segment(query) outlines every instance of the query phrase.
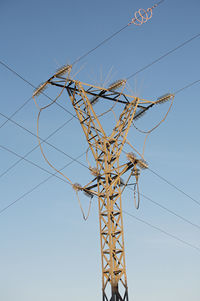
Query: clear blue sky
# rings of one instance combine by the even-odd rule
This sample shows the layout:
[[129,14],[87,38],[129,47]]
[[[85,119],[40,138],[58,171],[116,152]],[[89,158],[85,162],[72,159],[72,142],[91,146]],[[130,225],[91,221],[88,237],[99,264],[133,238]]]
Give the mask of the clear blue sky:
[[[28,301],[101,300],[101,266],[97,200],[93,201],[91,215],[87,222],[83,221],[75,194],[71,186],[53,177],[0,215],[0,301]],[[121,1],[115,0],[87,1],[37,1],[20,1],[0,0],[0,32],[1,36],[0,59],[36,86],[47,79],[56,69],[66,63],[70,63],[110,35],[128,23],[137,9],[151,7],[155,2],[147,1]],[[125,241],[127,272],[130,301],[177,301],[200,301],[199,281],[200,277],[200,253],[193,249],[147,226],[124,214]],[[75,66],[73,74],[80,70],[77,78],[84,82],[100,84],[112,68],[110,79],[111,82],[128,76],[186,40],[200,32],[199,19],[200,4],[198,0],[165,0],[153,13],[152,19],[141,27],[131,26]],[[199,113],[200,105],[199,101],[200,85],[198,84],[176,95],[172,110],[165,123],[149,137],[145,153],[145,158],[151,168],[186,192],[200,202],[199,177],[200,168]],[[152,99],[168,92],[173,92],[200,78],[199,50],[200,37],[128,81],[134,94],[143,98]],[[138,212],[134,207],[132,194],[128,190],[123,197],[123,208],[132,214],[200,248],[200,230],[184,222],[143,198]],[[149,171],[145,171],[140,178],[140,192],[200,226],[200,207],[191,200],[165,183]],[[0,210],[24,194],[50,175],[23,161],[0,178]],[[15,75],[0,65],[1,86],[0,93],[0,113],[10,116],[18,108],[32,95],[33,89]],[[74,157],[79,156],[86,148],[86,143],[77,121],[73,120],[48,141]],[[37,144],[37,139],[9,122],[0,131],[0,144],[23,156]],[[55,107],[43,116],[41,136],[46,137],[71,116]],[[34,103],[31,101],[12,119],[36,133],[37,112]],[[89,172],[75,162],[64,171],[74,182],[87,183],[90,178]],[[17,161],[17,157],[0,148],[0,175]],[[70,161],[69,158],[46,146],[45,151],[59,169]],[[144,129],[153,126],[165,110],[167,106],[160,106],[157,113],[151,112],[139,124]],[[51,171],[43,159],[38,149],[26,158]],[[140,149],[141,138],[132,130],[128,138]],[[63,97],[60,101],[73,113],[69,100]],[[0,125],[7,119],[0,115]],[[85,157],[81,157],[80,161],[85,163]],[[86,198],[83,205],[87,208]]]

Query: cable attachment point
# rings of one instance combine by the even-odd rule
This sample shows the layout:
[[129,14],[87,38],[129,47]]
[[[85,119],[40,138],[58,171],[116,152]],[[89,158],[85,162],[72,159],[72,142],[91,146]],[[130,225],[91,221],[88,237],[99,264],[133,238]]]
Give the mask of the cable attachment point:
[[57,70],[55,74],[49,79],[45,82],[40,84],[36,90],[34,91],[33,96],[34,97],[38,96],[46,89],[47,85],[53,78],[61,76],[68,72],[68,75],[71,71],[72,67],[72,65],[66,65],[64,66],[63,66]]
[[128,160],[132,162],[134,165],[135,163],[137,158],[135,154],[132,152],[126,154]]
[[136,155],[137,154],[135,154],[132,152],[126,154],[127,158],[127,159],[135,165],[136,165],[141,169],[147,169],[148,167],[148,166],[147,162],[143,159],[138,159]]
[[146,161],[142,159],[138,159],[137,161],[137,165],[142,169],[147,169],[148,167],[148,165]]
[[100,175],[100,173],[98,169],[94,167],[89,167],[89,169],[92,175],[96,177],[99,177]]
[[37,87],[33,94],[33,97],[39,96],[46,88],[47,84],[47,82],[43,82],[45,83],[41,83],[38,87],[38,89]]
[[162,96],[157,98],[156,103],[157,104],[161,104],[166,102],[172,98],[173,96],[174,98],[174,95],[169,93],[163,95]]
[[82,186],[78,183],[74,183],[72,186],[73,189],[77,192],[82,190]]
[[65,65],[63,66],[57,70],[54,76],[56,77],[61,76],[68,72],[69,74],[71,72],[72,66],[73,65]]
[[118,80],[112,83],[108,88],[109,91],[114,91],[122,86],[126,84],[126,80],[124,79],[120,79],[122,80]]

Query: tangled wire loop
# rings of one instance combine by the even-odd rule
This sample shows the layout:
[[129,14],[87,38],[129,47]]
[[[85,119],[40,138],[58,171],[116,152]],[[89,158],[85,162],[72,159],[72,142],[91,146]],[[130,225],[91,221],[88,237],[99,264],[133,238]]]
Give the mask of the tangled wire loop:
[[148,20],[152,18],[152,8],[148,8],[147,10],[141,8],[140,10],[139,8],[139,10],[135,12],[134,17],[131,22],[131,23],[135,23],[133,24],[140,26],[138,25],[142,25],[142,24],[147,22]]

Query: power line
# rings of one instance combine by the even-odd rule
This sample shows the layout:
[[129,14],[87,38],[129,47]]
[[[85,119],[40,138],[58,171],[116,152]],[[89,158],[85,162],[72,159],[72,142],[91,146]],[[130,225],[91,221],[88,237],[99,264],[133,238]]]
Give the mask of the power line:
[[[39,144],[36,145],[36,146],[29,151],[22,157],[8,168],[3,172],[0,174],[0,178],[4,176],[6,174],[13,168],[15,167],[23,160],[34,151],[38,148],[39,148]],[[64,123],[53,132],[45,139],[44,139],[42,143],[46,142],[46,141],[54,135],[65,126],[73,119],[73,117],[71,118]]]
[[11,114],[7,120],[0,125],[0,129],[11,119],[23,108],[27,105],[32,98],[32,97],[28,99],[15,111],[15,112]]
[[163,177],[156,172],[154,171],[150,168],[148,168],[150,172],[151,172],[165,182],[169,185],[176,189],[178,191],[182,193],[182,194],[186,196],[198,205],[200,206],[200,202],[195,199],[188,194],[186,193],[168,180]]
[[200,37],[200,33],[197,34],[191,38],[187,40],[180,44],[176,47],[167,52],[163,55],[153,61],[137,71],[126,78],[126,80],[128,80],[133,77],[140,73],[141,72],[147,69],[164,58],[171,54],[177,50],[188,44],[194,40]]
[[126,25],[117,31],[107,38],[101,42],[96,46],[92,49],[87,52],[81,56],[72,63],[72,66],[87,56],[93,52],[101,46],[110,40],[118,34],[124,30],[128,27],[130,26],[128,24]]
[[[56,172],[55,172],[38,184],[31,189],[29,190],[18,198],[2,209],[0,210],[0,214],[1,214],[16,203],[23,199],[26,196],[31,193],[52,178],[58,173]],[[63,170],[74,162],[74,160],[73,160],[67,164],[62,168],[58,171],[62,171]],[[82,154],[77,157],[76,158],[77,161],[82,155]],[[59,176],[58,178],[60,178]],[[66,181],[65,183],[67,183]]]
[[17,72],[2,61],[0,61],[1,66],[2,65],[12,73],[21,79],[28,84],[33,88],[35,88],[35,86],[29,81],[22,76]]
[[128,212],[123,210],[123,212],[127,215],[144,224],[170,237],[190,247],[195,249],[199,252],[200,252],[200,248],[190,243],[189,243],[186,241],[160,228],[148,222],[147,222],[144,220],[140,218],[139,218],[132,214]]
[[194,81],[191,83],[190,83],[187,85],[183,87],[178,90],[177,90],[172,94],[176,94],[175,95],[179,93],[192,86],[200,82],[200,78],[199,80]]
[[[7,119],[9,119],[9,121],[17,126],[27,132],[33,136],[37,138],[37,135],[23,126],[18,123],[10,118],[9,118],[4,114],[0,112],[0,115]],[[58,148],[52,144],[39,137],[41,141],[46,143],[46,144],[50,146],[54,149],[71,159],[73,160],[74,158],[69,155],[65,152]],[[79,162],[82,166],[86,167],[86,165],[81,162]]]
[[28,163],[38,168],[43,171],[44,171],[49,174],[58,178],[64,182],[68,184],[71,184],[67,182],[65,182],[67,181],[62,178],[54,174],[46,169],[42,167],[36,163],[32,161],[27,159],[24,157],[20,155],[14,151],[2,145],[0,145],[0,148],[18,157],[19,158],[21,159],[19,160],[23,160]]
[[182,220],[183,221],[195,227],[199,230],[200,230],[200,226],[194,223],[180,215],[171,210],[157,202],[153,200],[147,196],[141,193],[138,194],[150,202],[166,211]]
[[[35,87],[31,82],[27,80],[17,72],[2,61],[0,61],[0,64],[10,71],[12,73],[18,77],[33,88],[35,88]],[[28,98],[14,113],[12,113],[8,119],[2,124],[1,123],[0,130],[9,120],[9,118],[13,118],[14,116],[28,104],[32,98],[32,97]]]

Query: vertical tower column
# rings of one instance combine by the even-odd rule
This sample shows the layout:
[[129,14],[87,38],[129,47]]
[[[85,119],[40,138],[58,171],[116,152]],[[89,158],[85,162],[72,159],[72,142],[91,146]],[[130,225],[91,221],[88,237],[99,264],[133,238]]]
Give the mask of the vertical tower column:
[[122,215],[121,198],[120,187],[117,189],[111,189],[110,193],[105,196],[104,195],[106,189],[101,190],[100,196],[98,197],[99,211],[100,234],[101,246],[102,274],[103,301],[128,301],[128,297],[127,280],[125,262],[124,238],[123,231],[123,222]]
[[[102,267],[102,279],[103,301],[128,301],[128,293],[125,260],[124,237],[122,211],[121,192],[119,172],[118,168],[119,164],[118,158],[114,157],[108,146],[104,148],[107,150],[99,157],[101,166],[101,176],[97,181],[98,189],[99,220],[100,228],[101,253]],[[97,169],[98,165],[98,159],[97,162]],[[115,164],[112,164],[113,160]]]

